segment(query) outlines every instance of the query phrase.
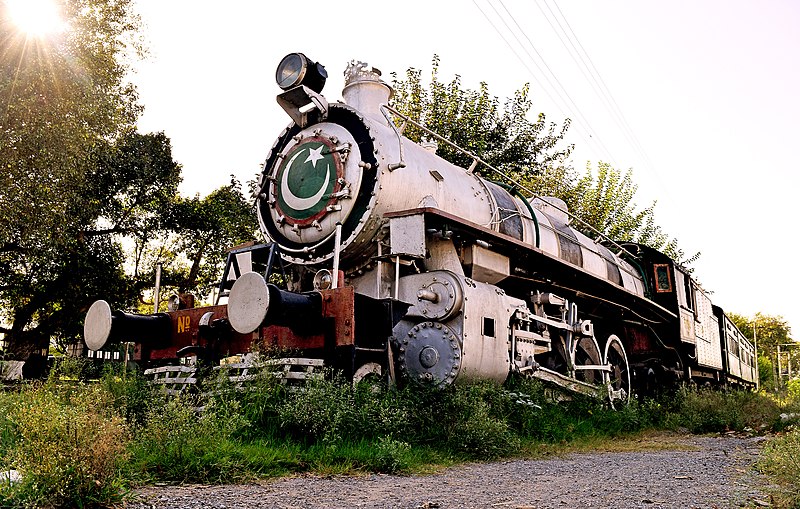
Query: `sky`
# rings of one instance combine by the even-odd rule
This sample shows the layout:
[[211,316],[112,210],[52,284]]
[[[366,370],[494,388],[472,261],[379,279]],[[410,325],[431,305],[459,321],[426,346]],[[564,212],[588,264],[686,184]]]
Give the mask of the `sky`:
[[696,278],[724,310],[750,316],[758,312],[785,317],[800,340],[799,272],[795,264],[798,248],[798,156],[800,105],[800,1],[678,0],[646,3],[638,0],[508,0],[369,2],[291,2],[176,0],[136,0],[149,53],[131,76],[145,108],[138,127],[143,132],[164,131],[172,141],[174,157],[183,167],[182,193],[204,195],[229,182],[231,173],[244,182],[254,177],[280,131],[290,122],[276,102],[275,68],[283,55],[300,51],[325,65],[330,77],[323,93],[330,101],[340,99],[344,68],[350,59],[364,61],[388,74],[416,66],[429,76],[432,55],[439,55],[441,80],[460,74],[463,86],[475,88],[485,80],[491,93],[503,99],[530,82],[534,112],[544,112],[550,122],[574,121],[566,139],[576,147],[571,162],[579,171],[602,160],[624,171],[632,167],[639,209],[656,200],[655,220],[690,255],[699,251],[702,257],[693,264]]

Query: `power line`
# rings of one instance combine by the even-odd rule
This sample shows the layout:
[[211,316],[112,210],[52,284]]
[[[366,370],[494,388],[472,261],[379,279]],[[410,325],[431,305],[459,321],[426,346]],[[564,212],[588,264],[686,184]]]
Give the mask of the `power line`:
[[539,86],[542,91],[555,103],[559,102],[550,92],[548,88],[544,86],[537,76],[541,75],[547,77],[538,64],[538,63],[532,60],[532,62],[540,72],[538,75],[529,67],[527,63],[519,54],[512,44],[508,41],[503,33],[483,10],[478,4],[476,0],[472,0],[474,5],[475,5],[487,21],[494,29],[517,58],[529,72],[532,78]]
[[[558,94],[561,101],[555,99],[548,88],[543,85],[526,61],[519,53],[500,29],[475,0],[473,2],[481,13],[510,49],[548,96],[568,116],[574,116],[576,121],[575,127],[588,146],[595,146],[604,153],[606,158],[616,166],[619,166],[611,152],[572,98],[566,88],[561,82],[516,19],[501,0],[499,1],[507,15],[516,26],[516,30],[512,29],[505,18],[489,0],[487,2],[499,20],[504,24],[506,29],[514,36],[519,46],[525,53],[530,61],[547,81],[554,93]],[[527,41],[527,45],[518,37],[517,32],[521,33]],[[536,54],[542,65],[537,62],[531,51]]]
[[[560,97],[566,96],[567,107],[562,109],[567,112],[574,111],[577,119],[582,124],[577,124],[576,127],[583,127],[587,132],[591,140],[583,139],[589,144],[593,141],[603,150],[609,158],[613,160],[613,156],[607,148],[598,134],[593,131],[590,124],[572,98],[567,90],[549,66],[546,61],[514,17],[506,7],[502,0],[499,0],[501,5],[519,31],[526,39],[530,47],[545,67],[547,72],[542,69],[528,50],[525,45],[511,28],[497,9],[489,1],[489,4],[506,27],[514,36],[520,46],[525,52],[530,60],[534,63]],[[555,79],[556,85],[552,84]],[[572,107],[568,107],[571,103]]]
[[598,96],[605,101],[608,110],[612,114],[633,148],[637,151],[642,160],[655,176],[658,177],[653,167],[651,160],[639,141],[619,105],[593,61],[591,57],[583,46],[557,2],[553,2],[557,11],[567,28],[568,33],[548,3],[544,0],[545,4],[570,43],[573,49],[580,59],[583,65],[589,72],[596,94],[597,90],[594,85],[598,86],[600,91]]
[[[474,5],[476,6],[486,20],[494,29],[512,52],[528,71],[533,80],[537,83],[542,91],[556,104],[559,102],[542,83],[538,78],[536,73],[534,73],[527,63],[519,54],[510,42],[506,38],[501,31],[475,0],[472,0]],[[589,146],[590,141],[579,130],[578,133]],[[542,75],[546,76],[539,65],[534,61],[532,59],[532,64],[536,65]],[[562,107],[562,111],[567,111],[568,109]]]

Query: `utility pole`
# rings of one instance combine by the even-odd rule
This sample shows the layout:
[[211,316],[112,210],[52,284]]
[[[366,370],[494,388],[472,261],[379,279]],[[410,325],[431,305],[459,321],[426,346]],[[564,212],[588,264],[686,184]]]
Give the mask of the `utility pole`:
[[[800,346],[800,343],[784,343],[777,346],[778,385],[782,386],[784,375],[782,369],[781,359],[782,353],[786,355],[786,362],[787,372],[785,376],[787,381],[792,379],[792,364],[791,360],[793,352],[797,352],[791,348]],[[785,347],[782,352],[781,347]]]
[[157,314],[159,309],[160,303],[160,294],[161,278],[162,264],[158,263],[156,266],[155,284],[154,297],[154,314]]
[[759,392],[760,388],[760,372],[758,362],[758,355],[757,332],[757,323],[754,317],[753,324],[753,335],[755,358],[755,372],[756,388],[756,392]]

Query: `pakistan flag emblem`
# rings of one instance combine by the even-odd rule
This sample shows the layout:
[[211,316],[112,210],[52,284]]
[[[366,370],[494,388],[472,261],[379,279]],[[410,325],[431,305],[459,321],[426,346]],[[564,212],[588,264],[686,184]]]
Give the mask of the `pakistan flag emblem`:
[[288,223],[303,226],[326,215],[327,207],[337,189],[339,173],[341,172],[341,161],[333,146],[326,138],[314,137],[308,139],[294,148],[286,155],[278,173],[278,207]]

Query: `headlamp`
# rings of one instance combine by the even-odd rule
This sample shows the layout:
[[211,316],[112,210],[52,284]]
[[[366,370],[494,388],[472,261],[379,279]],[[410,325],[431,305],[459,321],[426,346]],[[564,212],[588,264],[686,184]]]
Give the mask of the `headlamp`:
[[291,53],[283,58],[279,64],[276,71],[276,82],[281,89],[286,90],[296,87],[300,85],[304,85],[315,92],[320,93],[324,86],[328,75],[324,67],[320,64],[309,59],[303,53]]

